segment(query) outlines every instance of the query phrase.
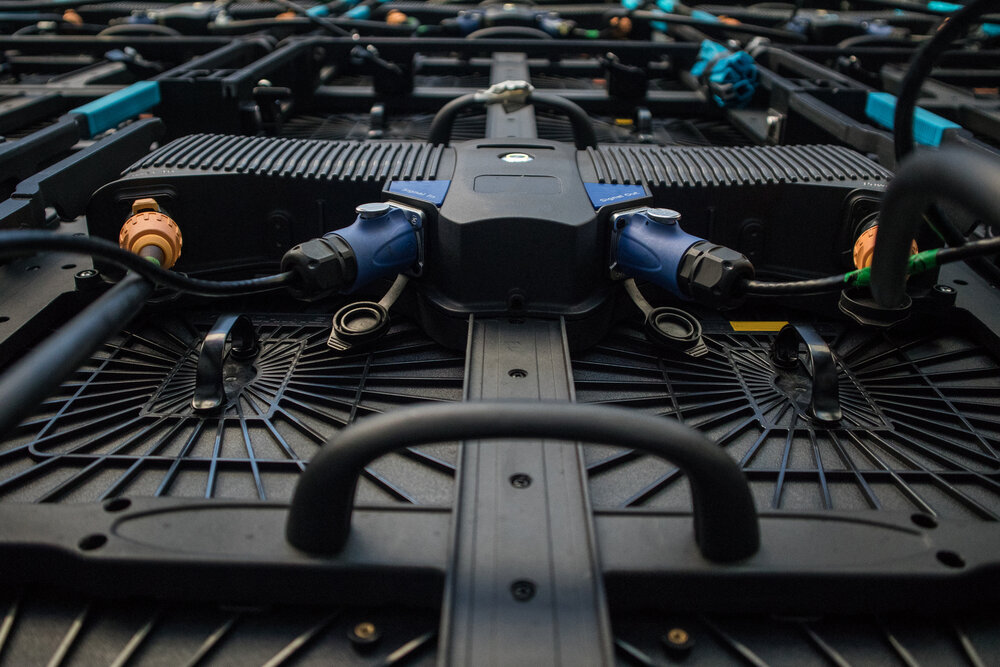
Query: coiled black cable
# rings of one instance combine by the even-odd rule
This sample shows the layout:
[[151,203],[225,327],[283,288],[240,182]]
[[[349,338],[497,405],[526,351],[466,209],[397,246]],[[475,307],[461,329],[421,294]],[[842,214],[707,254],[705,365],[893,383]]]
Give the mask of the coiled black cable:
[[287,286],[295,280],[295,272],[286,272],[252,279],[221,281],[199,279],[163,269],[145,259],[103,239],[65,235],[41,231],[0,231],[0,255],[10,256],[55,251],[79,253],[102,259],[131,271],[162,287],[191,294],[210,297],[230,296],[263,292]]

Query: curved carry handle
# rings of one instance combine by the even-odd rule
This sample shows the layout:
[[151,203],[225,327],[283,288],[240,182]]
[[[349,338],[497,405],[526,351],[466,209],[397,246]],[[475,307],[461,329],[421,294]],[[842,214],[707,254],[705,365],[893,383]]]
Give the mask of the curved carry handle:
[[195,390],[192,400],[192,407],[197,411],[213,410],[226,403],[226,397],[223,370],[226,343],[232,335],[233,340],[230,353],[236,359],[249,359],[255,357],[259,349],[255,330],[249,318],[244,315],[229,314],[220,316],[203,340],[198,359]]
[[[596,149],[598,145],[596,135],[589,117],[576,103],[556,95],[537,92],[531,92],[526,101],[531,104],[548,108],[566,114],[572,126],[575,146],[579,150],[584,150],[589,147]],[[475,93],[469,93],[453,100],[444,106],[435,116],[432,122],[428,137],[428,143],[435,145],[449,145],[453,124],[460,110],[471,105],[486,103]]]
[[759,549],[759,528],[755,506],[746,479],[735,462],[721,449],[692,428],[675,421],[618,408],[561,403],[497,402],[473,402],[419,406],[398,410],[353,424],[325,443],[297,482],[286,527],[286,537],[292,545],[310,553],[327,554],[339,553],[348,538],[356,486],[362,469],[375,458],[405,447],[454,440],[525,437],[626,446],[661,456],[676,464],[690,479],[694,511],[695,537],[702,554],[709,560],[725,562],[748,558]]

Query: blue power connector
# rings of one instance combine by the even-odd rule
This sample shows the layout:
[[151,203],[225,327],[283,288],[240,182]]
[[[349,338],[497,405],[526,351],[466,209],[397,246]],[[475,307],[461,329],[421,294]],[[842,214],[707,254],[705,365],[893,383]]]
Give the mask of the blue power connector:
[[704,240],[683,231],[678,223],[681,214],[669,209],[654,209],[644,208],[620,213],[614,217],[614,227],[612,244],[614,269],[627,276],[644,279],[666,289],[680,298],[689,298],[682,291],[678,281],[678,271],[687,251],[695,244]]
[[388,203],[361,204],[357,209],[358,216],[354,224],[325,236],[337,236],[348,244],[353,252],[357,267],[356,277],[352,285],[342,291],[350,293],[380,278],[392,277],[413,268],[420,260],[420,241],[419,234],[422,227],[422,214],[415,210],[407,209]]
[[680,213],[669,209],[643,208],[618,213],[612,217],[612,269],[628,277],[646,280],[669,291],[680,299],[693,300],[708,306],[723,309],[734,307],[742,301],[742,283],[755,275],[752,263],[739,252],[684,232],[679,225]]
[[743,51],[733,53],[720,44],[705,39],[701,44],[697,60],[691,71],[692,75],[702,80],[708,87],[714,101],[722,108],[743,108],[750,102],[757,87],[758,75],[756,64],[751,56]]

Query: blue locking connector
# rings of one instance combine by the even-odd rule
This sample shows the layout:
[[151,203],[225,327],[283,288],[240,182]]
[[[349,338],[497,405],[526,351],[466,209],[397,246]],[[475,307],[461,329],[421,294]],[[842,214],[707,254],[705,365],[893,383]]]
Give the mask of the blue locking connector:
[[344,17],[359,20],[367,20],[371,15],[371,9],[366,5],[362,5],[351,8],[344,13]]
[[691,15],[690,13],[691,18],[705,22],[713,23],[717,23],[718,19],[715,15],[705,11],[701,10],[692,10]]
[[657,209],[643,208],[624,212],[615,216],[612,244],[613,264],[616,271],[630,277],[644,279],[666,289],[680,298],[687,299],[678,282],[678,271],[687,251],[695,244],[704,240],[683,231],[678,223],[681,214],[668,209]]
[[754,270],[752,263],[739,252],[686,233],[679,226],[680,214],[670,209],[642,208],[622,212],[612,217],[612,269],[628,277],[646,280],[667,290],[681,299],[692,300],[714,308],[725,309],[739,305],[743,298],[742,282],[753,278]]
[[388,203],[370,203],[357,207],[358,217],[352,225],[327,235],[338,237],[347,243],[354,255],[356,266],[356,276],[354,282],[341,292],[351,293],[380,278],[392,277],[409,270],[417,264],[420,257],[420,242],[419,235],[422,228],[422,214],[415,210],[408,209]]
[[697,60],[690,73],[698,78],[708,87],[714,101],[722,108],[744,108],[752,98],[758,84],[758,73],[756,65],[752,57],[744,51],[733,53],[721,45],[706,39],[701,44]]
[[463,36],[467,35],[479,29],[482,25],[484,14],[481,10],[468,10],[460,13],[455,17],[455,22]]

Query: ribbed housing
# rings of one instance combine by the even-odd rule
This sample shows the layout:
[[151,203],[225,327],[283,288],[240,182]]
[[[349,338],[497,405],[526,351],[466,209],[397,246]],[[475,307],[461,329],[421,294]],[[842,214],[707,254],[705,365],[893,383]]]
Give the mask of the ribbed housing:
[[891,176],[890,172],[855,151],[838,146],[805,145],[765,147],[664,147],[642,146],[602,146],[597,149],[586,149],[600,183],[634,184],[644,181],[655,187],[675,185],[690,187],[791,183],[820,183],[858,181],[886,182]]
[[444,147],[415,142],[379,141],[370,142],[305,140],[206,134],[195,134],[167,144],[126,170],[125,174],[151,169],[187,170],[237,173],[286,178],[351,181],[380,181],[388,179],[415,180],[429,180],[434,179]]

